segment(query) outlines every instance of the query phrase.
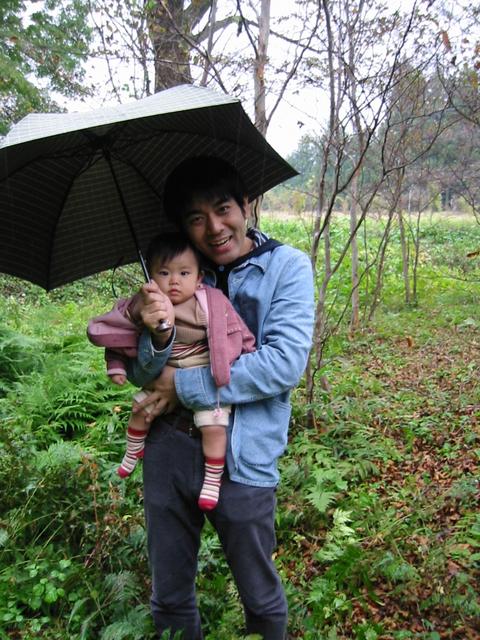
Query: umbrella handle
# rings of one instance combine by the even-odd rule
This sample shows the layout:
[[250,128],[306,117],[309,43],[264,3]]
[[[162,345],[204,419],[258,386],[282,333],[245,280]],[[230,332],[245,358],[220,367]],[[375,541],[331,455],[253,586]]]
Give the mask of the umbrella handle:
[[[140,263],[147,283],[151,280],[143,255],[140,248],[138,248],[138,255]],[[171,329],[171,323],[166,319],[160,321],[155,330],[155,332],[160,333],[164,332]]]
[[162,333],[166,331],[171,329],[171,325],[169,321],[167,319],[163,319],[165,320],[160,321],[155,330],[156,333]]

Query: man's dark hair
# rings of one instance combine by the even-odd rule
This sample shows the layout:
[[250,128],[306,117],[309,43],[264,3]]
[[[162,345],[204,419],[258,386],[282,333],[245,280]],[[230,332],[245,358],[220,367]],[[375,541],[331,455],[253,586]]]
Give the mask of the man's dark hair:
[[208,201],[234,199],[243,210],[245,196],[248,197],[248,192],[242,178],[237,170],[228,162],[218,157],[204,156],[196,156],[185,160],[181,163],[169,174],[164,187],[164,210],[168,218],[180,227],[182,218],[194,199],[204,199]]
[[153,263],[159,259],[163,265],[188,249],[192,250],[197,260],[200,271],[201,269],[201,257],[199,253],[189,240],[187,236],[182,233],[176,232],[157,234],[149,243],[146,254],[146,262],[147,270],[151,273]]

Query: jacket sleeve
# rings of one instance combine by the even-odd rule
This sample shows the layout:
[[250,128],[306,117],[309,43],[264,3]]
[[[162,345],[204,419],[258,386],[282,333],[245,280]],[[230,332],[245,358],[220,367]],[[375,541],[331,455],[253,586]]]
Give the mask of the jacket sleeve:
[[139,338],[138,343],[138,350],[137,357],[128,359],[127,364],[127,377],[130,382],[137,386],[142,387],[157,378],[169,359],[176,332],[175,327],[168,342],[162,350],[158,350],[153,347],[151,337],[148,330],[144,329]]
[[[232,365],[230,383],[218,389],[219,399],[222,404],[238,404],[252,402],[279,395],[292,389],[299,381],[304,371],[311,346],[314,312],[313,278],[310,261],[306,255],[296,251],[291,253],[282,265],[275,265],[279,270],[271,300],[271,304],[264,318],[256,351],[242,355]],[[175,374],[175,386],[180,401],[185,407],[196,410],[213,406],[217,401],[217,388],[208,368],[178,370]]]
[[137,342],[140,331],[139,327],[132,322],[129,317],[127,311],[129,305],[136,297],[129,299],[122,299],[117,302],[112,310],[106,313],[91,319],[88,324],[87,331],[87,335],[89,339],[94,345],[116,350],[119,353],[128,357],[135,357],[137,353]]
[[106,348],[105,351],[105,358],[107,370],[107,375],[110,376],[118,374],[126,375],[127,365],[127,358],[121,355],[110,349]]

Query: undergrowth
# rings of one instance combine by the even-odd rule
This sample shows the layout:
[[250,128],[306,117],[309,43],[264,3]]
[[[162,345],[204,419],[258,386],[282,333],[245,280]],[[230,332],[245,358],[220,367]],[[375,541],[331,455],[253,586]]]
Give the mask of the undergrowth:
[[[353,338],[341,331],[329,342],[324,373],[333,389],[329,395],[319,387],[313,405],[306,408],[302,385],[294,392],[289,447],[281,463],[277,518],[278,546],[274,557],[286,587],[290,613],[290,638],[309,640],[479,639],[480,518],[479,514],[480,402],[478,379],[480,356],[480,323],[477,312],[478,268],[464,258],[477,227],[435,222],[424,227],[420,296],[417,306],[406,308],[400,297],[398,256],[387,274],[385,300],[372,324]],[[0,639],[148,640],[155,637],[148,607],[150,586],[143,515],[141,473],[138,468],[125,483],[114,472],[123,452],[124,432],[132,389],[112,387],[106,379],[102,352],[88,344],[84,334],[87,318],[111,306],[110,278],[105,274],[49,294],[2,276],[0,353]],[[215,532],[206,527],[199,556],[198,595],[206,640],[242,639],[242,610]],[[264,228],[274,236],[308,250],[307,238],[297,223],[265,221]],[[306,428],[306,409],[313,410],[316,428]],[[343,272],[337,280],[345,298],[348,277]]]

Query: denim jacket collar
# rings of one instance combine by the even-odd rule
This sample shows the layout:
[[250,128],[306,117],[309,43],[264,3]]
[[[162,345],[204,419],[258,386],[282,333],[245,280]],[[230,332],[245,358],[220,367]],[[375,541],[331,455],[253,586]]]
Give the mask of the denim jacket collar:
[[[265,252],[257,255],[248,255],[244,261],[232,268],[232,272],[237,272],[249,265],[253,265],[259,267],[264,274],[271,259],[272,250],[281,245],[281,243],[272,239],[267,239],[266,241],[269,245]],[[214,269],[208,267],[204,269],[205,273],[205,277],[204,279],[205,283],[215,287],[217,280],[216,274]]]

